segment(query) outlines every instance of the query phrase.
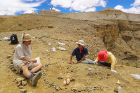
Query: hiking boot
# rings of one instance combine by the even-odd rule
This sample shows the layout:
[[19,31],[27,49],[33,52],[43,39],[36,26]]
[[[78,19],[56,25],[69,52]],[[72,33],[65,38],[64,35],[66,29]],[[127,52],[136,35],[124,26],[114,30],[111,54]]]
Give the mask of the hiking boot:
[[33,86],[36,86],[37,84],[39,79],[41,78],[42,74],[43,73],[39,72],[36,74],[32,74],[31,77],[31,81]]

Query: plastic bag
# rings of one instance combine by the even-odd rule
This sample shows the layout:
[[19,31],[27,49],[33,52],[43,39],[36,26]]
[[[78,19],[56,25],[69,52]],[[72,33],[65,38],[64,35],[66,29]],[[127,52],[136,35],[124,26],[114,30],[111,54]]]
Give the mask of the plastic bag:
[[66,51],[66,49],[62,47],[59,47],[59,51],[60,50]]
[[55,46],[54,48],[53,46],[52,51],[56,51]]
[[57,42],[61,45],[65,45],[65,43]]
[[10,41],[10,38],[6,37],[5,36],[4,40],[9,41]]
[[117,73],[117,71],[113,70],[111,70],[112,72]]
[[140,79],[140,75],[136,74],[131,74],[134,78],[139,79]]

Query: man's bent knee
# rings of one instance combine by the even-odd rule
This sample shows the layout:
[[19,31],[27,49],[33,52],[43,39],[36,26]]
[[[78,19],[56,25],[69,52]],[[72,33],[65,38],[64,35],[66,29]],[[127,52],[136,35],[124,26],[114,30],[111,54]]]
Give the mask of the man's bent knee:
[[42,62],[41,64],[40,62],[38,65],[40,68],[40,70],[43,66]]
[[22,72],[24,69],[28,69],[28,66],[27,65],[23,65],[21,68]]
[[42,65],[44,64],[40,63],[41,68],[44,66]]

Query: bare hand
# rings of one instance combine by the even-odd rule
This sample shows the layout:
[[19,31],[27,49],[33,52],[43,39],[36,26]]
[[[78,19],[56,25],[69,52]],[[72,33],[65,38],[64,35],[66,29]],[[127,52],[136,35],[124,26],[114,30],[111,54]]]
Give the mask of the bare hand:
[[73,64],[75,62],[71,61],[73,62],[69,62],[68,64]]
[[81,62],[82,61],[78,61],[77,64]]
[[36,59],[32,59],[31,62],[36,63],[38,61]]
[[71,64],[71,62],[67,63],[70,64]]

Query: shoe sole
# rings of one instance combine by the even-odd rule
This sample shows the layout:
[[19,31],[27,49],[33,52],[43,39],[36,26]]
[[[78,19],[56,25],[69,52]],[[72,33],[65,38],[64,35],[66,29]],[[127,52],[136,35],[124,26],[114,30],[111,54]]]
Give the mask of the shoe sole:
[[36,86],[39,79],[41,78],[42,74],[43,73],[39,72],[33,77],[32,84],[34,86]]

